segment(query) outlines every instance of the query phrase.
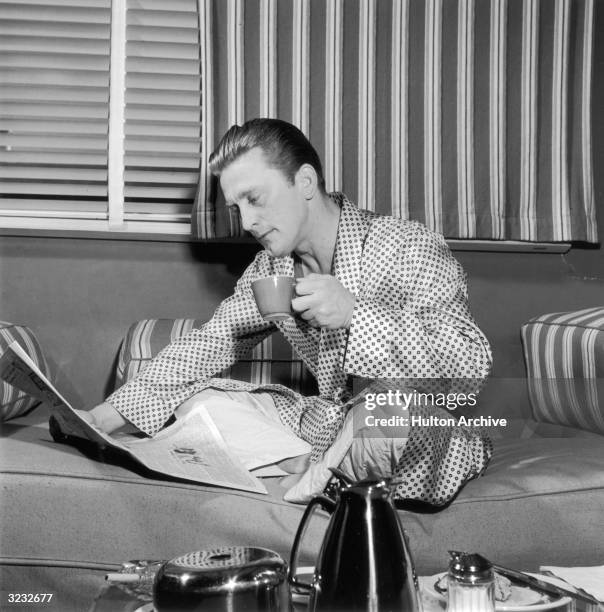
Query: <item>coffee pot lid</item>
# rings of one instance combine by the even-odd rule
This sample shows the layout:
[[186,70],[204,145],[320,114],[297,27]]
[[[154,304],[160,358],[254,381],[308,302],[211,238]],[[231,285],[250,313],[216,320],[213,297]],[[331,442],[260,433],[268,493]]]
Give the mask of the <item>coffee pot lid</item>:
[[339,468],[329,468],[333,476],[325,491],[328,497],[335,498],[340,494],[345,493],[359,494],[371,498],[387,498],[390,493],[390,478],[377,479],[371,478],[355,481],[353,480]]
[[365,479],[357,482],[347,487],[345,491],[361,494],[367,497],[372,498],[384,499],[388,498],[390,494],[389,481],[388,479],[379,480],[373,479]]

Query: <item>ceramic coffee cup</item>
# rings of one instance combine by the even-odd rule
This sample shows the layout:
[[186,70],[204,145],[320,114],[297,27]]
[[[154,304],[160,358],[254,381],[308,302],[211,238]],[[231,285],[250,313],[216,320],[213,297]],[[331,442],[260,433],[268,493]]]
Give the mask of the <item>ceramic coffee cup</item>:
[[293,276],[278,275],[274,275],[253,281],[251,285],[257,306],[264,319],[272,321],[277,321],[284,320],[293,316],[291,302],[295,295],[295,280]]

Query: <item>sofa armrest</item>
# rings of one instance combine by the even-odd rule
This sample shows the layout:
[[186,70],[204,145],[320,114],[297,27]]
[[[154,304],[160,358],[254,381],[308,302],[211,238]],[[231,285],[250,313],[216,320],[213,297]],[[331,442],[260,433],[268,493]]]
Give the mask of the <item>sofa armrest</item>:
[[527,373],[529,397],[535,420],[583,429],[592,432],[604,434],[604,307],[596,307],[578,311],[548,314],[537,317],[522,326],[521,331]]
[[[27,327],[0,321],[0,356],[6,349],[15,340],[36,364],[48,379],[50,377],[49,368],[39,343],[33,332]],[[0,420],[5,421],[21,416],[40,404],[39,400],[4,381],[0,381]]]

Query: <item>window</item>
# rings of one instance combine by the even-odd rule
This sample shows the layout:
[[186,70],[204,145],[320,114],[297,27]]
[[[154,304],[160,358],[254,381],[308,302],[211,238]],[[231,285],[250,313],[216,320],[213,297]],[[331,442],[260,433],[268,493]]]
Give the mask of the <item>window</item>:
[[199,176],[200,152],[200,97],[199,26],[196,0],[83,0],[21,0],[17,2],[0,1],[0,171],[0,225],[15,228],[112,230],[130,232],[188,233],[191,212]]

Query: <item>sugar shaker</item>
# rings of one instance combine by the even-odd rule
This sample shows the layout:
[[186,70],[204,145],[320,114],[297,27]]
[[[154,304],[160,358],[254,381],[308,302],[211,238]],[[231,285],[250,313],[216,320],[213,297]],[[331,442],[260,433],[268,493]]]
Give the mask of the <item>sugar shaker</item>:
[[495,612],[494,586],[494,575],[491,563],[479,554],[458,553],[450,551],[451,557],[448,574],[448,599],[447,612]]

